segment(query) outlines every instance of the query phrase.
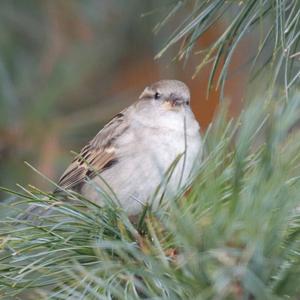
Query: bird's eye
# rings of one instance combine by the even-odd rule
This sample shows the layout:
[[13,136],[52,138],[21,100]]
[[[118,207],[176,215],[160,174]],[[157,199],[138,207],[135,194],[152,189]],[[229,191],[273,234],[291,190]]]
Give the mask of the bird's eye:
[[154,96],[154,97],[156,100],[160,99],[161,95],[160,93],[156,92]]

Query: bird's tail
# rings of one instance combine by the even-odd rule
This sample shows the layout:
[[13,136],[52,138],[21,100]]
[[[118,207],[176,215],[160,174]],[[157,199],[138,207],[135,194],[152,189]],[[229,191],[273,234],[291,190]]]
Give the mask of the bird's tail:
[[49,204],[47,200],[49,198],[45,196],[44,199],[40,199],[43,201],[36,203],[32,204],[26,209],[22,212],[16,217],[16,221],[22,223],[20,222],[26,221],[31,222],[35,224],[37,224],[41,223],[44,218],[52,214],[53,212],[53,206]]

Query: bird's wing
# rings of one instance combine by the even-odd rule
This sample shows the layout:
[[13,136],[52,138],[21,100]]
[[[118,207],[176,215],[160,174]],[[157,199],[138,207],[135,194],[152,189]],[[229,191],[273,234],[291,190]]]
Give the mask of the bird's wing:
[[[129,125],[127,121],[126,114],[128,113],[128,109],[116,115],[81,151],[80,153],[65,171],[59,180],[58,185],[63,189],[72,189],[84,182],[85,177],[90,178],[100,173],[105,169],[109,168],[117,161],[115,143],[116,139],[128,129]],[[59,187],[56,191],[60,190]]]

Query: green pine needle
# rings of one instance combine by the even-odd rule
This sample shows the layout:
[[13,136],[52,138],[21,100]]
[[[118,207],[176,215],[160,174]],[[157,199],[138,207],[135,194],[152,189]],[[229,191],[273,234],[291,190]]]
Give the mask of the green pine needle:
[[[258,99],[249,104],[236,122],[229,120],[225,109],[220,111],[205,137],[206,155],[198,175],[187,194],[171,201],[169,207],[156,212],[146,209],[137,228],[121,209],[111,205],[102,208],[74,194],[72,201],[62,201],[52,196],[46,197],[44,193],[35,188],[24,188],[22,193],[6,190],[18,199],[10,204],[11,216],[1,221],[0,296],[9,299],[97,299],[279,299],[285,298],[294,299],[299,298],[300,254],[300,215],[299,206],[300,184],[300,136],[296,129],[292,130],[299,119],[299,94],[287,101],[278,99],[270,101]],[[39,211],[29,219],[17,220],[13,215],[33,203],[50,213],[41,215]]]

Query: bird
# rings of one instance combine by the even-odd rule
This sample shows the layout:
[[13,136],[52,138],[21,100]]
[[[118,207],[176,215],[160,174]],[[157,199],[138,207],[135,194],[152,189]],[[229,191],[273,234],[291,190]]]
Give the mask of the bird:
[[155,210],[159,208],[162,198],[168,200],[175,196],[181,189],[185,187],[195,174],[201,163],[203,145],[199,125],[191,109],[190,102],[190,91],[186,84],[178,80],[160,80],[146,87],[141,94],[138,100],[112,118],[80,152],[62,174],[58,182],[58,186],[55,192],[66,191],[76,191],[91,201],[103,207],[107,201],[112,201],[119,206],[130,216],[139,215],[147,205]]

